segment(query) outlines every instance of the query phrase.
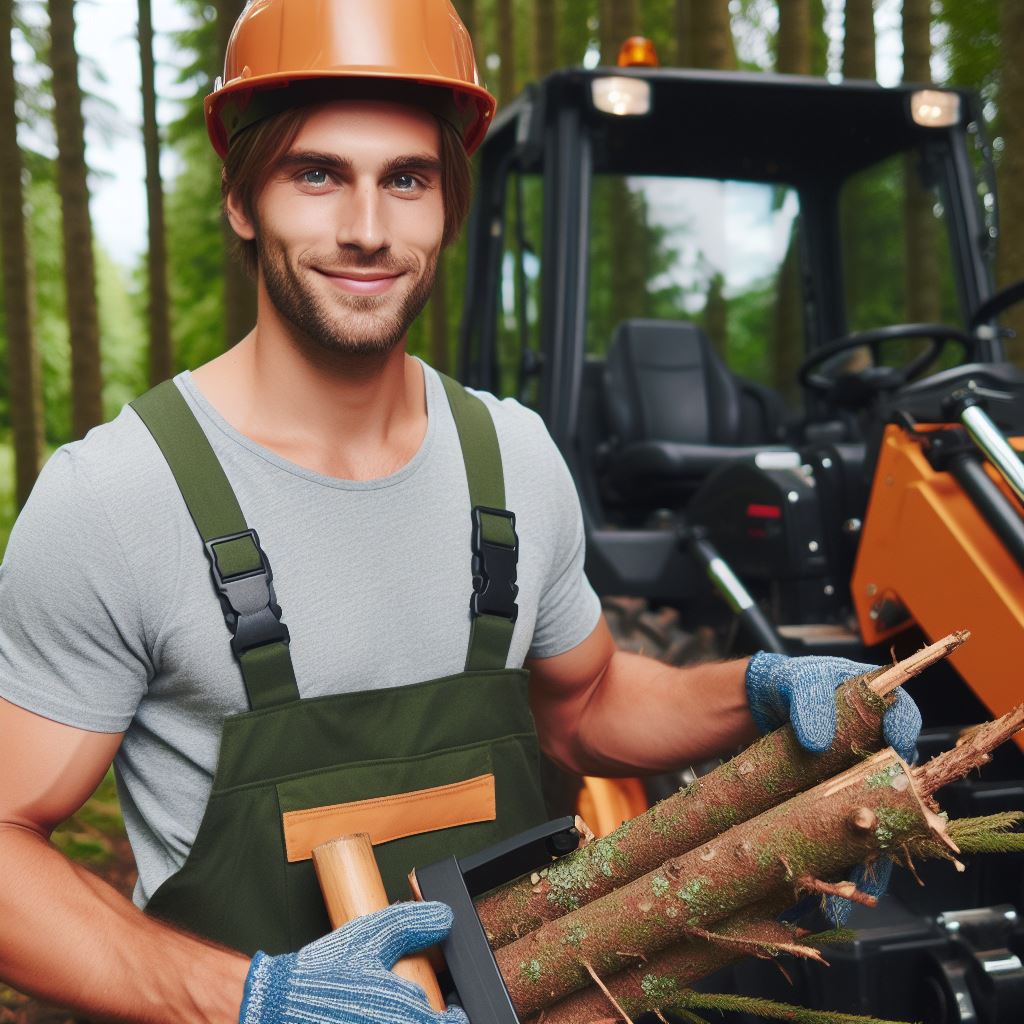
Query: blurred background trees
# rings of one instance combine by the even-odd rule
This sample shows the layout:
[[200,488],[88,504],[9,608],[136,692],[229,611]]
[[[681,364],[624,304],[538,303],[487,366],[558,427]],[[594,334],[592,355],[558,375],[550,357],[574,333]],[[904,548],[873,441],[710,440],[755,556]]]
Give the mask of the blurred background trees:
[[[172,372],[207,361],[243,336],[255,322],[255,290],[231,255],[231,237],[220,211],[219,164],[206,139],[201,104],[222,62],[225,42],[244,0],[172,0],[184,28],[171,41],[182,100],[174,117],[157,124],[153,23],[171,0],[125,0],[126,32],[137,33],[141,88],[139,124],[91,99],[75,45],[75,19],[90,18],[90,5],[66,0],[7,0],[0,11],[0,246],[3,286],[0,295],[0,546],[48,451],[116,414],[123,403]],[[883,53],[895,80],[976,86],[982,93],[1001,184],[998,284],[1024,278],[1024,68],[1012,52],[1024,35],[1024,4],[1010,0],[609,0],[455,0],[473,35],[483,78],[503,102],[558,65],[613,63],[620,43],[632,33],[652,38],[664,63],[695,67],[874,78]],[[850,261],[851,327],[870,320],[940,320],[956,313],[942,307],[932,199],[915,188],[913,168],[900,165],[856,184],[847,206],[862,207],[856,195],[867,195],[880,220],[861,216],[849,244],[881,255]],[[802,349],[795,219],[776,275],[737,290],[708,262],[695,312],[726,357],[788,394]],[[595,191],[591,316],[608,324],[641,301],[650,316],[679,304],[679,287],[665,280],[665,231],[650,220],[647,194],[624,179],[610,179]],[[84,126],[104,117],[137,134],[146,156],[147,251],[135,266],[104,250],[92,236]],[[466,251],[461,243],[443,254],[434,300],[410,333],[411,348],[442,369],[452,369],[464,278]],[[522,244],[539,247],[541,191],[525,177],[521,188]],[[880,239],[884,216],[904,224],[902,238]]]

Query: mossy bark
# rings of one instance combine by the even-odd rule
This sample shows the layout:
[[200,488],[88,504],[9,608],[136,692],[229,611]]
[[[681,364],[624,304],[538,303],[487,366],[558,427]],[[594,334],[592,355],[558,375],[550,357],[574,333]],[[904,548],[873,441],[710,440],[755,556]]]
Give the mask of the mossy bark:
[[[599,976],[610,976],[776,892],[784,884],[796,885],[803,876],[834,879],[852,865],[930,838],[942,840],[942,821],[922,802],[912,782],[909,767],[891,751],[882,751],[859,765],[685,853],[624,886],[496,951],[496,960],[519,1016],[531,1015],[591,983],[591,969]],[[865,808],[871,812],[865,828]]]
[[[615,1000],[630,1017],[662,1008],[663,1004],[655,990],[658,985],[647,979],[671,978],[677,987],[684,988],[720,969],[735,963],[751,953],[751,949],[698,939],[681,942],[653,956],[638,968],[625,970],[604,981]],[[772,946],[799,941],[798,929],[770,919],[788,905],[787,894],[745,910],[722,923],[714,931],[725,938],[764,942],[765,955],[773,955]],[[589,1024],[609,1017],[612,1009],[607,994],[592,987],[575,993],[544,1010],[543,1024]]]
[[837,736],[829,752],[813,755],[802,748],[788,725],[761,738],[739,755],[608,835],[559,860],[540,874],[520,878],[476,900],[476,908],[491,945],[497,949],[651,871],[669,859],[677,857],[852,766],[868,754],[884,746],[880,720],[892,698],[877,696],[866,684],[879,672],[849,681],[837,690]]

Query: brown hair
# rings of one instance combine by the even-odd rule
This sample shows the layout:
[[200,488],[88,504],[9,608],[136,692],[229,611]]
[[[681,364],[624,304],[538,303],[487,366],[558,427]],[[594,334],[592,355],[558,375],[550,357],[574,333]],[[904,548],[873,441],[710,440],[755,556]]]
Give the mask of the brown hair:
[[[248,218],[255,223],[256,199],[279,161],[291,146],[310,112],[310,107],[297,107],[267,118],[242,131],[232,142],[222,170],[221,191],[224,202],[232,192]],[[472,169],[459,132],[453,124],[444,118],[434,115],[440,128],[441,183],[444,213],[443,250],[456,240],[469,210],[472,190]],[[258,266],[256,241],[235,238],[234,253],[250,276],[256,277]]]

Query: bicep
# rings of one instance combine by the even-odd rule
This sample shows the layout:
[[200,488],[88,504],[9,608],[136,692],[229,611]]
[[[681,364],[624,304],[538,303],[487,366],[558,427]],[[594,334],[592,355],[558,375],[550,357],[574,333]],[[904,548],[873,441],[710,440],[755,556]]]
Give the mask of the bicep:
[[111,763],[124,734],[93,732],[61,724],[38,715],[0,698],[0,748],[5,752],[0,761],[0,826],[13,825],[48,836],[56,826],[76,812],[95,790]]
[[530,702],[543,749],[556,760],[564,763],[566,751],[571,748],[576,737],[578,723],[593,693],[600,683],[617,647],[602,613],[593,630],[583,642],[563,653],[552,657],[527,659],[526,666],[530,672]]

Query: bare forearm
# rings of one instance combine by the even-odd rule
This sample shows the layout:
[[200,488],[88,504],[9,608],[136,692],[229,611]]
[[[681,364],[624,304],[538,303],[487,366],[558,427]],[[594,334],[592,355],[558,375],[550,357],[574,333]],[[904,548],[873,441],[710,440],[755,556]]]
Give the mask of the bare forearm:
[[749,711],[744,682],[746,660],[713,663],[676,668],[636,654],[617,650],[580,712],[573,743],[565,752],[576,771],[587,774],[616,775],[643,774],[675,770],[710,757],[728,754],[756,739],[759,733]]
[[150,919],[109,886],[65,857],[37,833],[16,826],[0,825],[0,862],[5,866],[0,891],[0,977],[14,988],[98,1020],[134,1021],[153,1024],[193,1022],[235,1024],[249,962],[244,955],[224,950]]

